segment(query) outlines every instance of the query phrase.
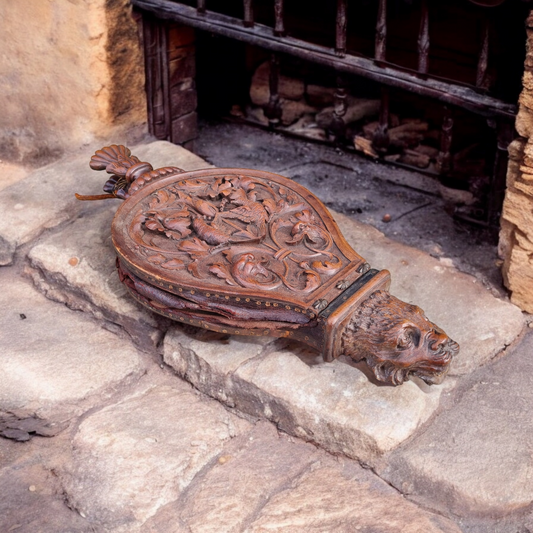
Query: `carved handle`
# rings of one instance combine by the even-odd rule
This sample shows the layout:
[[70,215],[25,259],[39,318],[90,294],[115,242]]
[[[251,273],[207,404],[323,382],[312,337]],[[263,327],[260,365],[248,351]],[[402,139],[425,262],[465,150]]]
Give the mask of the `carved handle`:
[[142,162],[135,156],[131,155],[131,151],[127,147],[120,145],[113,145],[100,149],[91,157],[90,166],[93,170],[106,170],[106,172],[124,178],[128,184],[136,179],[146,172],[153,170],[153,166],[148,163]]
[[[80,200],[98,200],[112,198],[117,198],[126,199],[134,192],[140,188],[145,182],[172,172],[184,172],[180,169],[175,167],[167,167],[155,170],[152,165],[146,162],[141,162],[137,157],[132,155],[130,150],[126,147],[122,145],[112,145],[99,150],[91,157],[90,166],[93,170],[99,171],[104,170],[113,176],[104,184],[103,190],[107,194],[87,196],[76,194],[76,198]],[[139,183],[132,187],[132,186],[137,179]],[[139,180],[142,176],[144,180]]]

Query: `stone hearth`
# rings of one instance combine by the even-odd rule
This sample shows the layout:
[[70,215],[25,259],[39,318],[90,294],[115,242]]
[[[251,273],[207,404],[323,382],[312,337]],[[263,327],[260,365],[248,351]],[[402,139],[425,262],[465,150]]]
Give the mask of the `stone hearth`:
[[[528,414],[530,334],[520,341],[526,322],[518,307],[495,297],[470,276],[458,272],[446,262],[390,240],[374,228],[334,215],[348,241],[376,266],[390,268],[396,295],[424,306],[428,316],[443,325],[464,347],[444,385],[430,387],[415,381],[396,388],[374,385],[360,368],[343,361],[318,365],[316,355],[303,347],[273,339],[231,338],[173,324],[140,308],[124,294],[116,275],[108,228],[117,204],[73,203],[70,195],[51,196],[55,183],[41,178],[49,173],[71,190],[95,190],[102,178],[88,169],[89,152],[40,170],[0,192],[0,201],[7,219],[17,216],[23,192],[26,228],[10,239],[10,227],[0,228],[1,237],[8,246],[11,265],[1,268],[3,306],[0,366],[5,377],[0,386],[0,429],[1,473],[9,496],[0,505],[0,529],[35,528],[45,532],[100,530],[113,532],[236,531],[308,531],[320,524],[321,529],[341,531],[349,523],[384,531],[505,532],[530,525],[533,490],[527,471],[531,466],[528,445],[533,433]],[[136,147],[133,152],[159,166],[171,163],[186,169],[210,166],[182,148],[162,141]]]

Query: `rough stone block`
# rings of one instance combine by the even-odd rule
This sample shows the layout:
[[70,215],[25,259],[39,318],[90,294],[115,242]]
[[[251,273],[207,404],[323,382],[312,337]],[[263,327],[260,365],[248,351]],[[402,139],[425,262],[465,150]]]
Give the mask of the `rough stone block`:
[[228,381],[241,364],[249,360],[274,350],[275,339],[267,337],[225,336],[199,329],[187,328],[178,325],[171,328],[165,338],[164,357],[166,363],[193,384],[201,384],[201,390],[207,394],[228,403],[230,400],[226,393]]
[[[531,256],[532,251],[521,247],[517,244],[512,248],[508,259],[504,265],[504,271],[506,282],[506,286],[512,291],[511,300],[527,312],[533,313],[533,261]],[[517,231],[514,235],[518,235]]]
[[72,459],[59,474],[70,505],[93,522],[108,530],[120,526],[125,527],[124,531],[132,531],[128,526],[143,523],[163,506],[179,497],[202,468],[215,459],[229,440],[249,430],[250,424],[226,411],[220,404],[203,398],[179,381],[175,386],[158,385],[143,393],[102,409],[84,420],[74,438]]
[[233,440],[210,469],[199,475],[183,498],[166,506],[155,516],[143,525],[143,533],[159,533],[168,530],[171,523],[173,532],[208,533],[248,531],[377,531],[384,533],[401,531],[416,532],[459,532],[457,528],[448,520],[417,509],[375,476],[357,465],[338,463],[322,452],[300,442],[291,442],[287,437],[280,435],[268,424],[258,424],[252,433]]
[[27,175],[29,171],[28,169],[20,165],[5,162],[0,160],[0,191],[24,179]]
[[[0,211],[3,215],[0,219],[0,265],[7,265],[11,263],[17,247],[34,239],[46,229],[54,227],[77,215],[91,211],[92,207],[75,199],[74,193],[87,194],[100,194],[107,175],[90,169],[89,164],[90,158],[96,149],[101,149],[99,145],[78,155],[36,170],[23,180],[5,189],[0,192]],[[153,142],[132,148],[132,152],[142,160],[150,162],[154,167],[173,165],[187,170],[210,167],[205,161],[180,147],[164,141]]]
[[29,285],[13,277],[7,268],[0,271],[0,307],[3,311],[0,317],[0,409],[20,417],[33,416],[54,421],[61,422],[81,413],[115,392],[121,385],[125,385],[138,378],[144,369],[137,351],[115,335],[98,327],[94,322],[48,300]]
[[55,476],[38,462],[40,458],[36,457],[33,463],[22,465],[14,463],[0,472],[0,485],[3,489],[0,501],[0,531],[7,533],[12,532],[67,533],[85,533],[91,530],[91,525],[77,513],[67,507],[62,496],[60,484]]
[[375,386],[359,369],[339,361],[325,364],[307,364],[298,357],[298,347],[288,351],[274,351],[277,344],[268,344],[268,339],[230,338],[226,344],[222,341],[192,339],[179,327],[174,327],[165,337],[164,360],[197,388],[214,397],[249,414],[270,420],[287,433],[315,442],[331,452],[339,453],[371,463],[385,452],[394,448],[414,433],[418,427],[428,419],[438,406],[441,393],[452,384],[421,388],[411,381],[397,388]]
[[159,513],[146,527],[148,531],[161,531],[167,523],[178,520],[187,526],[187,531],[198,532],[243,531],[248,523],[256,517],[258,509],[265,505],[272,497],[296,479],[315,462],[324,458],[324,454],[316,450],[313,446],[299,442],[290,442],[288,437],[279,434],[270,423],[258,423],[252,432],[234,440],[227,445],[211,469],[197,479],[181,500]]
[[518,112],[515,125],[517,131],[522,137],[529,138],[533,130],[533,114],[528,106],[520,103],[519,108],[519,112]]
[[423,511],[412,504],[380,480],[352,464],[339,465],[329,461],[323,461],[323,464],[305,473],[298,481],[272,497],[260,511],[257,517],[245,530],[251,533],[261,533],[267,531],[343,532],[416,533],[460,533],[460,529],[448,519]]
[[133,128],[139,130],[132,135],[144,135],[144,124],[146,120],[146,97],[144,89],[143,56],[135,22],[132,17],[131,4],[128,0],[53,3],[31,0],[27,3],[13,2],[2,5],[0,47],[5,55],[0,68],[0,78],[2,82],[2,126],[0,130],[0,158],[39,163],[55,159],[64,153],[102,138],[109,138],[121,131],[122,135]]
[[111,222],[118,205],[112,203],[99,212],[91,213],[76,220],[62,231],[54,235],[47,237],[31,249],[28,255],[31,267],[29,271],[36,285],[48,298],[67,304],[69,308],[91,312],[97,319],[105,319],[124,328],[138,346],[145,350],[153,349],[162,338],[165,321],[143,308],[128,296],[126,289],[119,280],[115,265],[116,255],[112,245],[110,233]]
[[514,341],[524,329],[525,321],[519,308],[506,301],[496,298],[473,277],[460,272],[445,262],[436,259],[423,252],[388,239],[380,232],[371,226],[356,222],[342,215],[335,214],[335,219],[348,242],[375,268],[384,268],[390,270],[392,277],[391,293],[403,300],[417,305],[423,309],[429,319],[445,330],[448,335],[460,344],[461,351],[451,364],[450,375],[464,375],[489,361]]
[[[533,457],[531,451],[533,436],[533,421],[530,407],[533,401],[532,377],[533,373],[533,336],[530,332],[512,354],[472,376],[469,389],[454,408],[439,416],[426,432],[403,449],[393,453],[389,459],[389,464],[380,474],[404,493],[430,507],[462,516],[475,515],[494,518],[525,510],[533,504]],[[527,531],[517,528],[504,531]],[[490,528],[484,531],[497,531]]]

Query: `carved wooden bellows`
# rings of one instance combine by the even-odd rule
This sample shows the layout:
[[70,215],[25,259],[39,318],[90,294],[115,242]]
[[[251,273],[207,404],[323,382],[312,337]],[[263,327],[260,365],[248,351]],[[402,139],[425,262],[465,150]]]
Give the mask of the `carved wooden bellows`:
[[430,384],[440,382],[447,372],[452,358],[458,351],[458,345],[426,318],[420,308],[403,302],[388,293],[390,272],[372,269],[346,242],[325,206],[308,190],[287,178],[264,171],[215,168],[186,172],[173,166],[157,169],[133,156],[128,148],[114,145],[97,151],[90,161],[91,168],[106,171],[113,176],[105,183],[103,195],[77,197],[83,200],[119,198],[124,200],[113,219],[112,238],[118,256],[117,265],[120,278],[136,300],[153,311],[177,321],[228,334],[284,337],[298,340],[320,351],[327,362],[344,353],[357,361],[365,360],[378,380],[397,385],[415,375]]

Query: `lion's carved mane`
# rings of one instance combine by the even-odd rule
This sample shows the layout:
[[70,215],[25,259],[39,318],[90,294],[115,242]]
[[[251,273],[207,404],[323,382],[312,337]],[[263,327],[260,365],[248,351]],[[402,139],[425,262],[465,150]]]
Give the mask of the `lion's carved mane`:
[[411,375],[418,376],[429,384],[440,383],[448,371],[452,358],[459,352],[459,345],[448,337],[445,332],[427,319],[419,307],[404,302],[381,290],[375,292],[361,304],[344,330],[341,339],[343,352],[356,361],[365,360],[379,381],[398,385],[409,379]]

